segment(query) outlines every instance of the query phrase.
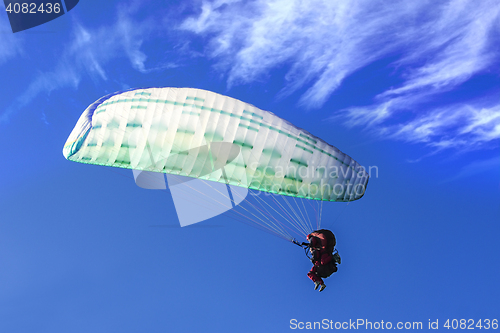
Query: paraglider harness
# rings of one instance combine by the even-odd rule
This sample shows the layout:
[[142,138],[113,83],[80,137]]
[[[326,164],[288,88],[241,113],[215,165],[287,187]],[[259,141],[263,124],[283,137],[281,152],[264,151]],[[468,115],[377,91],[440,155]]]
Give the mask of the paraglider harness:
[[[332,258],[327,264],[318,266],[317,271],[318,276],[324,278],[328,277],[332,274],[338,271],[337,264],[341,264],[341,258],[338,252],[335,248],[335,242],[334,237],[332,232],[332,240],[329,241],[334,244],[328,244],[331,249],[329,252],[332,254]],[[312,248],[312,242],[308,243],[304,242],[300,243],[297,240],[293,239],[292,242],[297,245],[303,248],[306,256],[313,264],[317,263],[314,257],[314,251],[319,251],[321,248]],[[315,232],[321,232],[321,230]]]
[[[305,250],[305,254],[307,258],[311,261],[313,261],[313,258],[311,252],[311,244],[306,242],[300,243],[293,239],[292,242],[297,245],[301,247]],[[333,261],[334,261],[338,264],[341,264],[341,259],[337,249],[334,249],[334,252],[332,253]]]

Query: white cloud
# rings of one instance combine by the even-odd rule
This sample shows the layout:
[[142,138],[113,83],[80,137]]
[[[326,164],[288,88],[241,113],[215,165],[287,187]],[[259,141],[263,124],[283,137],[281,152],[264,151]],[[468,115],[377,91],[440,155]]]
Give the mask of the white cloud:
[[396,32],[392,26],[401,23],[414,16],[427,1],[421,1],[422,6],[405,2],[393,2],[393,9],[389,11],[383,1],[326,1],[261,0],[249,2],[233,1],[204,2],[199,16],[186,19],[180,28],[209,37],[209,54],[219,61],[219,67],[229,73],[228,84],[251,82],[267,74],[272,69],[286,64],[291,67],[286,77],[288,83],[282,93],[290,94],[309,82],[314,84],[301,99],[304,104],[316,106],[323,104],[328,97],[339,85],[347,75],[393,50],[404,40],[394,38]]
[[[6,14],[2,14],[0,17],[0,65],[19,54],[22,53],[20,38],[12,33],[11,27]],[[0,9],[6,8],[1,4]]]
[[468,118],[464,126],[460,130],[459,134],[464,135],[469,134],[475,136],[477,141],[487,142],[488,141],[500,138],[500,105],[494,106],[496,107],[476,109],[467,106]]
[[372,126],[377,125],[391,117],[390,103],[386,103],[384,104],[379,104],[376,110],[369,108],[358,107],[354,107],[344,110],[344,114],[334,116],[329,119],[334,120],[341,118],[347,119],[344,122],[344,124],[349,127],[360,126]]
[[76,88],[79,81],[79,75],[76,74],[73,68],[67,66],[67,64],[62,63],[52,72],[39,74],[29,85],[27,89],[20,95],[14,101],[0,116],[0,123],[7,122],[12,114],[26,106],[38,95],[43,92],[49,93],[55,89],[65,86],[72,85]]
[[482,173],[494,170],[498,173],[500,169],[500,157],[494,157],[489,159],[477,161],[474,161],[465,166],[454,176],[450,178],[443,181],[442,183],[444,183],[467,177],[470,177]]
[[[11,115],[30,103],[35,97],[42,93],[49,93],[55,89],[66,87],[72,87],[76,89],[85,72],[95,81],[108,80],[108,75],[105,69],[111,61],[121,58],[125,55],[130,61],[132,68],[144,73],[153,70],[146,68],[145,63],[147,56],[140,50],[144,37],[151,28],[150,22],[136,22],[132,20],[126,7],[118,9],[118,16],[114,25],[97,28],[87,28],[75,22],[70,43],[66,45],[59,60],[51,71],[39,72],[30,83],[27,88],[0,116],[0,123],[8,121]],[[0,50],[0,60],[2,55]]]
[[[308,109],[322,106],[348,75],[374,61],[398,55],[399,59],[392,64],[403,74],[399,86],[391,87],[374,98],[375,104],[345,109],[333,118],[342,119],[347,126],[364,126],[381,136],[413,142],[422,142],[436,149],[476,147],[500,137],[498,121],[498,102],[492,102],[496,96],[485,96],[491,101],[486,108],[478,99],[459,105],[450,105],[438,108],[426,108],[420,106],[438,99],[441,94],[452,90],[474,76],[491,70],[500,61],[497,43],[500,24],[500,3],[495,0],[476,1],[472,0],[428,1],[392,1],[389,7],[385,1],[363,0],[328,1],[324,0],[256,0],[251,2],[235,1],[203,1],[200,14],[185,19],[180,28],[201,35],[208,40],[208,55],[216,61],[216,68],[228,76],[228,85],[243,84],[264,79],[275,68],[287,68],[286,84],[279,95],[287,96],[302,88],[309,86],[298,102]],[[394,125],[395,116],[406,112],[406,122]]]
[[[487,107],[485,101],[472,101],[472,104],[455,104],[421,113],[406,123],[400,123],[393,125],[380,125],[374,130],[381,136],[413,143],[424,143],[433,148],[440,150],[451,148],[458,148],[462,150],[471,150],[482,147],[490,143],[495,144],[500,138],[500,106],[496,100]],[[370,118],[367,117],[363,118],[363,113],[367,115],[378,115],[382,112],[376,112],[370,113],[370,110],[364,109],[359,118],[366,122],[360,124],[356,123],[353,125],[365,125]],[[352,117],[347,116],[346,125],[350,122]],[[348,112],[356,112],[349,109]]]
[[[492,42],[490,35],[498,24],[500,9],[499,3],[456,0],[448,2],[447,6],[443,6],[440,16],[424,25],[423,29],[424,33],[422,37],[422,31],[415,30],[409,37],[417,39],[416,48],[412,48],[410,52],[398,63],[410,66],[406,82],[399,88],[387,91],[383,96],[396,95],[424,89],[432,89],[434,94],[449,89],[466,81],[473,75],[490,67],[498,56],[497,47]],[[412,67],[413,62],[417,61],[421,57],[428,59],[421,65]]]

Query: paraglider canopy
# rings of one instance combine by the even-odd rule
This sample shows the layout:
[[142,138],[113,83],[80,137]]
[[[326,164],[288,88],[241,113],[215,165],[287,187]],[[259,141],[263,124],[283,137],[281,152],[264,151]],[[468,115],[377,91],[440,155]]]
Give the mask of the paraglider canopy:
[[[250,104],[209,91],[191,88],[147,88],[118,92],[99,99],[84,111],[63,148],[63,154],[69,160],[82,163],[132,169],[137,185],[147,188],[167,188],[157,182],[165,179],[152,176],[166,173],[168,186],[183,184],[188,188],[196,188],[201,194],[205,192],[189,181],[196,180],[222,194],[223,189],[214,185],[218,183],[225,188],[229,202],[224,204],[227,210],[241,204],[249,191],[272,194],[271,198],[253,198],[257,201],[264,200],[263,206],[290,196],[298,207],[286,210],[290,203],[280,203],[275,212],[266,206],[257,213],[243,213],[246,219],[250,218],[271,232],[289,240],[294,240],[289,231],[296,228],[303,237],[319,227],[319,221],[315,229],[301,210],[306,204],[300,199],[321,203],[325,201],[348,202],[360,199],[364,195],[369,176],[364,168],[346,154],[306,131],[267,111],[261,110]],[[277,212],[288,221],[286,225],[277,220]],[[321,219],[321,209],[317,208],[314,214]],[[195,223],[197,218],[187,221],[183,225]]]

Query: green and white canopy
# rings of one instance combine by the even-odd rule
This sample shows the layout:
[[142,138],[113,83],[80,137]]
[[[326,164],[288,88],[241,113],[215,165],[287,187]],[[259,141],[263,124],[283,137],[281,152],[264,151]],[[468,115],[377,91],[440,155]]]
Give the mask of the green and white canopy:
[[190,88],[147,88],[115,93],[104,97],[89,106],[81,116],[63,148],[63,154],[68,160],[84,163],[164,173],[201,179],[273,193],[302,198],[329,201],[352,201],[363,197],[369,177],[365,169],[346,154],[306,131],[269,112],[233,98],[205,90]]

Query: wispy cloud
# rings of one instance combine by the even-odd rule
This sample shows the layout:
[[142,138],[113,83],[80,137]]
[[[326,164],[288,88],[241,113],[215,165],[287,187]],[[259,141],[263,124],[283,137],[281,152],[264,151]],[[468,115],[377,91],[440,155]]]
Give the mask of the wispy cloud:
[[[0,65],[11,59],[18,54],[22,53],[22,49],[20,39],[15,37],[11,32],[11,30],[7,15],[3,14],[0,17]],[[5,9],[4,4],[0,5],[0,10]]]
[[[426,103],[439,99],[440,94],[452,91],[475,75],[489,71],[500,59],[498,44],[500,21],[500,4],[496,1],[451,0],[443,2],[427,1],[393,1],[389,7],[384,1],[329,1],[257,0],[252,2],[232,1],[203,2],[200,13],[183,21],[180,28],[200,35],[208,39],[207,54],[217,62],[216,68],[228,75],[228,85],[243,84],[266,78],[273,69],[287,67],[286,84],[280,95],[285,96],[307,87],[298,102],[305,107],[321,107],[349,74],[373,62],[389,56],[399,55],[393,65],[401,75],[399,84],[373,97],[374,105],[350,107],[334,116],[349,126],[363,126],[380,135],[410,142],[422,142],[437,149],[480,146],[486,142],[500,138],[497,113],[499,104],[495,96],[486,96],[490,103],[486,106],[477,98],[468,102],[436,108],[421,107]],[[393,124],[402,112],[406,112],[405,123]]]
[[500,106],[498,98],[490,99],[473,100],[466,104],[453,104],[417,113],[410,121],[387,124],[383,121],[389,119],[395,110],[391,105],[393,99],[377,105],[378,109],[371,107],[348,108],[340,114],[329,118],[333,120],[343,119],[345,126],[364,126],[380,137],[414,143],[423,143],[433,148],[435,152],[450,148],[459,149],[463,152],[486,147],[498,146],[498,140],[500,136]]
[[406,123],[381,128],[382,133],[391,133],[392,138],[400,139],[412,142],[424,142],[440,150],[451,147],[465,149],[474,149],[493,140],[500,138],[500,105],[497,104],[490,107],[483,107],[467,105],[452,105],[423,114]]
[[[86,74],[96,81],[105,81],[109,79],[106,69],[112,61],[125,57],[129,59],[131,67],[140,72],[145,73],[155,69],[148,69],[145,64],[147,57],[141,50],[143,39],[153,27],[150,21],[137,22],[132,19],[132,14],[126,6],[118,9],[117,19],[113,25],[94,28],[89,28],[75,21],[72,32],[69,37],[71,41],[65,47],[60,58],[55,64],[52,70],[37,73],[24,92],[17,97],[13,103],[0,114],[0,123],[7,122],[13,114],[27,105],[41,93],[49,93],[56,89],[68,87],[77,88],[80,81]],[[0,47],[0,62],[2,55]]]
[[426,9],[426,0],[413,5],[406,2],[393,2],[390,11],[383,1],[327,1],[260,0],[251,2],[227,1],[203,2],[200,15],[186,19],[180,27],[209,38],[209,55],[217,59],[221,69],[229,71],[228,84],[251,82],[267,74],[270,70],[287,64],[290,68],[286,78],[288,83],[283,92],[289,94],[309,83],[313,84],[302,98],[302,102],[320,106],[339,85],[346,76],[358,69],[392,51],[407,41],[404,37],[395,38],[399,32],[393,25],[400,25],[417,17],[419,13]]
[[492,171],[496,171],[498,176],[500,169],[500,157],[495,157],[493,158],[477,161],[472,162],[466,165],[454,176],[448,179],[446,179],[441,183],[445,183],[467,177],[469,177],[486,172]]
[[26,90],[14,100],[15,101],[0,114],[0,123],[7,122],[14,113],[28,105],[36,96],[43,92],[49,93],[56,88],[63,86],[72,85],[76,88],[79,80],[79,75],[76,74],[73,68],[70,68],[63,64],[60,64],[54,72],[40,74],[31,82]]

